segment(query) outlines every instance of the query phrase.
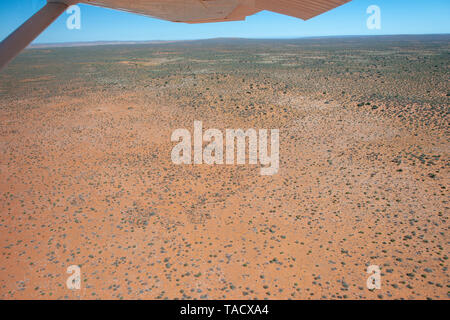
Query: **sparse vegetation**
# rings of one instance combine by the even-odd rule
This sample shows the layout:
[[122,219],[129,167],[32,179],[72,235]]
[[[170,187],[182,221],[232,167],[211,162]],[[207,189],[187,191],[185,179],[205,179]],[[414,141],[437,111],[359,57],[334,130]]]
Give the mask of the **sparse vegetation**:
[[[448,189],[449,150],[448,131],[449,97],[448,72],[449,36],[413,36],[361,38],[286,40],[215,40],[145,45],[34,49],[25,52],[0,74],[0,213],[0,295],[2,299],[39,297],[57,299],[96,298],[263,299],[380,299],[417,298],[448,299]],[[270,177],[261,176],[250,166],[175,166],[170,160],[170,134],[177,128],[190,128],[195,119],[212,128],[280,128],[280,173]],[[73,264],[82,265],[82,292],[66,290],[66,267]],[[365,289],[367,265],[378,264],[383,272],[382,291]]]

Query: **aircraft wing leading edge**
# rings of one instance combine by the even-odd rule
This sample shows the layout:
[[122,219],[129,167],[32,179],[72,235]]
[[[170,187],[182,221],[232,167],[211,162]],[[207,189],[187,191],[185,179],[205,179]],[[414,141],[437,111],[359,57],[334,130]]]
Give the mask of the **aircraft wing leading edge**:
[[264,10],[272,11],[306,20],[351,1],[352,0],[47,0],[47,4],[13,33],[0,43],[0,70],[4,68],[14,57],[24,49],[60,15],[71,5],[81,3],[125,11],[176,22],[195,23],[202,23],[243,20],[249,16]]

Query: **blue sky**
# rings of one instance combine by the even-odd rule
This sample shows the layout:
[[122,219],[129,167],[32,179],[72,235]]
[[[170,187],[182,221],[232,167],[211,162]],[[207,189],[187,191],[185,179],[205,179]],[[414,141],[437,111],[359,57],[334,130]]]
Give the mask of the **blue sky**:
[[[93,41],[128,41],[200,39],[222,37],[266,38],[289,38],[315,36],[354,35],[399,34],[425,34],[450,33],[450,0],[353,0],[352,2],[308,21],[301,20],[269,12],[262,12],[248,18],[243,22],[234,22],[192,25],[169,22],[118,11],[84,5],[79,5],[81,9],[81,30],[68,30],[66,24],[69,14],[65,13],[34,42],[37,43],[47,43]],[[3,39],[45,4],[45,0],[0,0],[0,39]],[[376,5],[381,8],[382,30],[369,30],[366,25],[367,16],[366,9],[371,5]]]

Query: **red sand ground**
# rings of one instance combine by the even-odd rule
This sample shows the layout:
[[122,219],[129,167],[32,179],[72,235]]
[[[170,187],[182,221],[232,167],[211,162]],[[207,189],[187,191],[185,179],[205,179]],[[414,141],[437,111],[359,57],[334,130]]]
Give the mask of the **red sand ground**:
[[[163,299],[167,298],[286,299],[354,298],[373,299],[448,299],[448,263],[448,142],[443,131],[410,126],[391,116],[381,104],[378,110],[292,93],[281,94],[263,79],[251,93],[265,103],[245,104],[249,85],[230,75],[217,82],[205,75],[198,78],[199,88],[186,80],[170,78],[168,88],[155,87],[118,91],[87,91],[83,97],[54,96],[50,102],[31,93],[0,109],[1,134],[0,139],[0,297],[4,299]],[[280,128],[280,172],[273,176],[261,176],[257,166],[177,166],[172,164],[170,134],[177,128],[192,128],[194,120],[202,120],[204,128]],[[380,265],[382,273],[382,290],[369,291],[366,287],[368,265]],[[71,265],[81,265],[81,290],[68,290],[66,268]],[[183,103],[183,96],[195,96],[201,90],[205,104],[195,106]],[[181,95],[169,95],[165,89]],[[224,103],[216,101],[223,94]]]

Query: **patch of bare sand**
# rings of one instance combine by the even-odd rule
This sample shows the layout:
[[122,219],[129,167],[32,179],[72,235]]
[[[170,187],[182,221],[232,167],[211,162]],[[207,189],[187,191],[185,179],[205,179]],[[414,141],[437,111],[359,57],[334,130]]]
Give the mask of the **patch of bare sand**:
[[180,57],[172,58],[161,57],[163,58],[155,58],[143,60],[129,60],[121,61],[118,63],[127,65],[146,66],[157,66],[182,60],[184,59]]

